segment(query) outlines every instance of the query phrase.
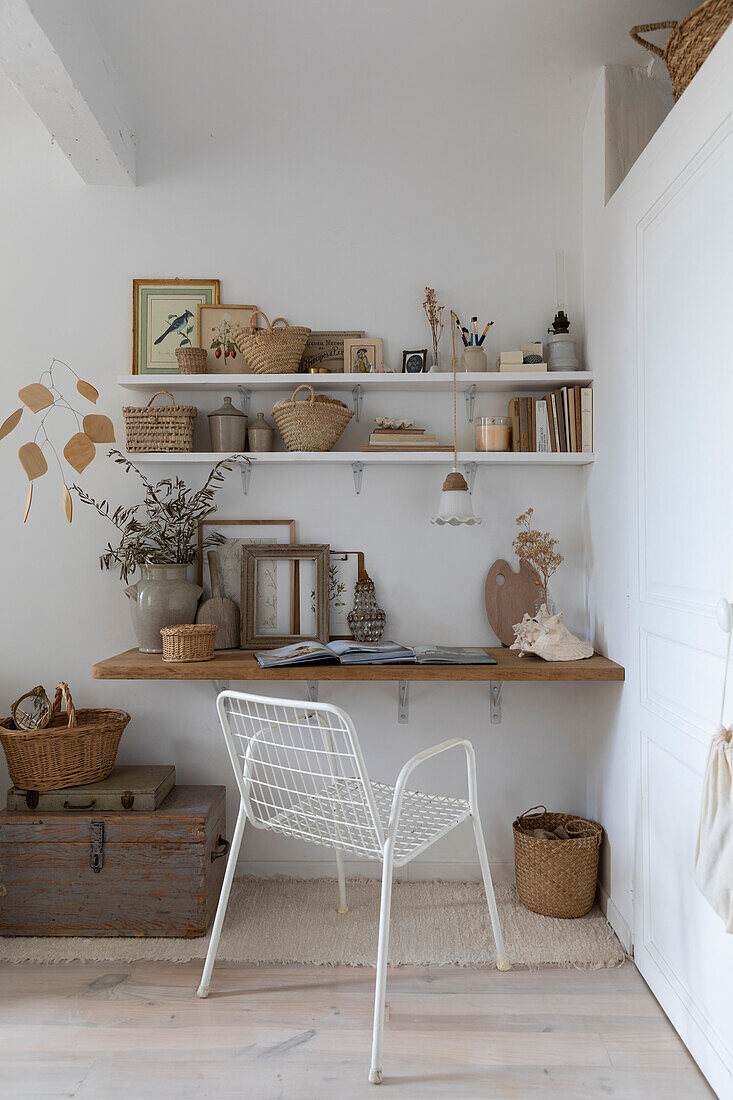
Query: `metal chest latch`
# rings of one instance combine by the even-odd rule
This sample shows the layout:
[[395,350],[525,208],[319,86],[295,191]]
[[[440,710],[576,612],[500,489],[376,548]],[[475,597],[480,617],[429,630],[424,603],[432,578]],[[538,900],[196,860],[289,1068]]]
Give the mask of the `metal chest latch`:
[[90,824],[90,865],[94,873],[99,873],[104,865],[104,821],[92,821]]

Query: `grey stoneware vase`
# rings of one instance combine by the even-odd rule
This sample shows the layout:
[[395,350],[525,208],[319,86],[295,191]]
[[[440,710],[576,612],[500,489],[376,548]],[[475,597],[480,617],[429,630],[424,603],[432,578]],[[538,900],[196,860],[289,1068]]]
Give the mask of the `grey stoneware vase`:
[[123,590],[129,599],[132,620],[138,647],[141,652],[162,653],[161,627],[193,623],[202,588],[187,579],[188,565],[184,564],[148,565],[143,567],[141,580]]

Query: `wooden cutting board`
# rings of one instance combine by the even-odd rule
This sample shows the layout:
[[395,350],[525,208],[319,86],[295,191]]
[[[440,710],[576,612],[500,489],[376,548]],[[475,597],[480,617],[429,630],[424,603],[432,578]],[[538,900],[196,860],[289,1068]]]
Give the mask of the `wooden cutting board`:
[[503,559],[498,559],[492,565],[487,575],[485,586],[485,602],[487,617],[494,632],[503,645],[510,646],[515,640],[513,625],[521,621],[524,614],[531,611],[532,606],[540,594],[537,584],[538,576],[534,569],[524,560],[520,560],[519,571],[515,572],[509,563]]

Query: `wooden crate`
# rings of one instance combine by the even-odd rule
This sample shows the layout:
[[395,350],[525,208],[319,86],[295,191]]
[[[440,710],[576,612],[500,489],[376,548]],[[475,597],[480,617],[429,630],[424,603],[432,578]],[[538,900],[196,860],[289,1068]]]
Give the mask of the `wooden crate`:
[[0,900],[0,935],[125,936],[204,936],[218,901],[226,860],[217,856],[225,850],[225,788],[218,786],[177,786],[159,809],[151,813],[67,813],[0,812],[0,879],[7,892]]

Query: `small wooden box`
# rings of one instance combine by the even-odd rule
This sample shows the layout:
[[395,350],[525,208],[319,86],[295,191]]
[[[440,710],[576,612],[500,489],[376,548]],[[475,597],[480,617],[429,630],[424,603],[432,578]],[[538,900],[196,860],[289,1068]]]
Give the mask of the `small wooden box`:
[[168,936],[191,937],[204,935],[216,909],[225,867],[225,787],[216,786],[178,786],[158,809],[149,813],[89,812],[63,813],[0,812],[0,868],[6,895],[0,898],[0,934],[30,936]]

